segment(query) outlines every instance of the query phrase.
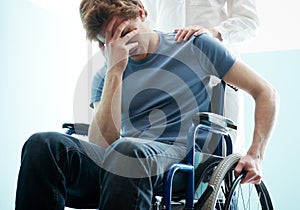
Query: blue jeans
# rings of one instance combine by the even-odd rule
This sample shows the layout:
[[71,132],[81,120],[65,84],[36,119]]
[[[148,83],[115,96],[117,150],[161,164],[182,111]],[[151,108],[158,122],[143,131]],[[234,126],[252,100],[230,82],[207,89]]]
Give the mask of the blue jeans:
[[118,210],[151,209],[153,193],[162,191],[163,174],[170,165],[183,159],[187,150],[184,145],[176,144],[174,145],[153,141],[130,138],[125,138],[118,140],[106,149],[100,147],[85,141],[79,140],[71,136],[53,132],[39,133],[32,135],[24,145],[22,151],[21,164],[18,181],[16,197],[16,209],[37,210],[63,210],[65,206],[76,208],[95,208],[111,210]]

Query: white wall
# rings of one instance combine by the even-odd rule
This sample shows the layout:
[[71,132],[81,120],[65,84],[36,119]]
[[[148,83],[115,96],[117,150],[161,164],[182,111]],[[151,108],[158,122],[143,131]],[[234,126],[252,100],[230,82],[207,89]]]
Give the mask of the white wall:
[[300,30],[298,26],[300,18],[299,7],[297,1],[291,0],[287,0],[283,1],[279,0],[256,0],[258,12],[261,24],[256,37],[243,45],[241,51],[245,53],[253,52],[285,50],[300,49],[300,42],[298,41],[300,36]]
[[1,132],[0,163],[1,171],[0,188],[0,209],[14,209],[14,204],[16,181],[20,163],[21,147],[27,138],[34,132],[51,130],[56,131],[62,131],[61,126],[62,122],[68,122],[73,121],[73,97],[76,84],[87,60],[87,46],[85,40],[85,35],[83,31],[78,13],[78,1],[73,0],[74,8],[71,4],[63,9],[72,9],[76,10],[73,16],[71,15],[66,18],[50,10],[44,9],[28,1],[16,0],[10,1],[0,1],[0,24],[1,28],[0,33],[0,88],[1,104],[0,114],[1,118],[0,127]]

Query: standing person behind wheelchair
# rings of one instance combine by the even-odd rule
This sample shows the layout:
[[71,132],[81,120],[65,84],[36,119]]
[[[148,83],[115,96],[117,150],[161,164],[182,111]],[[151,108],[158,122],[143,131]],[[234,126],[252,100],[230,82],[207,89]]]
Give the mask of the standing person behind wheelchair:
[[[239,54],[239,47],[240,43],[254,37],[259,25],[259,20],[257,13],[255,0],[141,0],[149,13],[147,19],[149,26],[156,30],[168,32],[176,30],[177,34],[174,38],[179,42],[186,41],[193,35],[198,36],[203,33],[209,34],[219,40],[225,46],[233,51],[234,53]],[[226,88],[226,98],[225,102],[224,115],[234,121],[238,124],[238,130],[230,132],[234,144],[233,151],[244,154],[245,150],[244,123],[244,104],[242,91],[232,88]]]
[[89,142],[56,132],[45,132],[32,135],[23,147],[16,197],[16,209],[63,210],[65,206],[76,208],[98,208],[102,210],[137,210],[151,209],[153,195],[162,188],[165,171],[173,164],[183,159],[186,153],[186,134],[193,115],[200,111],[209,111],[210,101],[205,85],[201,82],[208,76],[213,75],[249,93],[255,99],[255,123],[253,141],[247,153],[239,162],[236,168],[236,174],[246,171],[243,182],[260,183],[262,160],[277,116],[278,102],[277,91],[266,81],[233,55],[217,41],[205,34],[192,38],[190,42],[176,43],[174,33],[162,33],[154,31],[144,22],[147,14],[140,0],[83,0],[80,7],[81,18],[89,40],[97,41],[104,52],[107,62],[105,73],[95,76],[93,104],[95,112],[89,130]]

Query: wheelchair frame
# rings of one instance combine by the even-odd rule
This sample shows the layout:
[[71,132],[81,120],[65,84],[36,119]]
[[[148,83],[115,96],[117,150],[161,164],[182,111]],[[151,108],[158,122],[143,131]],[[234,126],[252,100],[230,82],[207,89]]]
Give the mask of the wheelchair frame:
[[[228,131],[231,129],[237,129],[236,125],[230,120],[222,116],[212,113],[202,112],[204,113],[197,113],[193,118],[192,123],[189,129],[187,139],[187,151],[186,162],[173,164],[169,170],[165,173],[164,180],[164,191],[162,196],[162,200],[158,203],[154,203],[153,209],[164,209],[168,210],[172,209],[172,185],[174,176],[177,171],[183,171],[187,173],[187,179],[186,192],[182,198],[185,198],[185,203],[180,205],[180,209],[212,210],[217,209],[228,210],[237,208],[230,206],[236,190],[240,185],[241,180],[245,174],[243,173],[237,177],[234,177],[233,170],[242,155],[236,154],[232,154],[232,143]],[[211,158],[205,161],[208,161],[207,166],[204,166],[202,178],[196,182],[196,188],[195,185],[195,169],[194,165],[195,151],[195,141],[196,135],[199,129],[206,130],[210,132],[223,135],[225,138],[227,152],[228,156],[224,157],[211,155]],[[258,185],[254,185],[259,198],[261,207],[262,210],[273,210],[271,198],[263,181]],[[90,125],[80,123],[70,124],[63,124],[63,128],[67,128],[66,134],[70,135],[74,134],[83,135],[87,135],[88,127]],[[213,172],[206,188],[198,200],[194,200],[195,193],[203,178],[203,176],[213,169]],[[225,200],[222,204],[218,203],[218,197],[221,191],[224,195]]]

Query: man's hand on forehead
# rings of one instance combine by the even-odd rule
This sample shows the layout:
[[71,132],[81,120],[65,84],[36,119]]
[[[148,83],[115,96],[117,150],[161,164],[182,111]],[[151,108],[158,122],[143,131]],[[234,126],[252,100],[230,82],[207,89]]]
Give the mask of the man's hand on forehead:
[[97,36],[98,41],[104,44],[103,45],[107,44],[106,43],[107,37],[122,37],[128,33],[129,32],[130,32],[127,27],[130,22],[130,20],[129,19],[113,17],[112,19],[108,20],[108,22],[107,23],[103,25],[103,29],[101,34],[101,31]]
[[111,37],[118,38],[123,37],[129,32],[130,32],[129,28],[130,20],[125,18],[119,17],[115,17],[110,21],[109,21],[106,28],[106,40],[107,38],[107,37]]
[[119,69],[125,70],[127,64],[127,60],[129,56],[129,52],[134,48],[138,46],[138,42],[131,40],[138,32],[137,28],[132,23],[130,20],[123,18],[118,17],[114,17],[103,26],[100,31],[99,36],[96,37],[99,39],[99,46],[107,60],[108,66],[112,67],[117,65]]

